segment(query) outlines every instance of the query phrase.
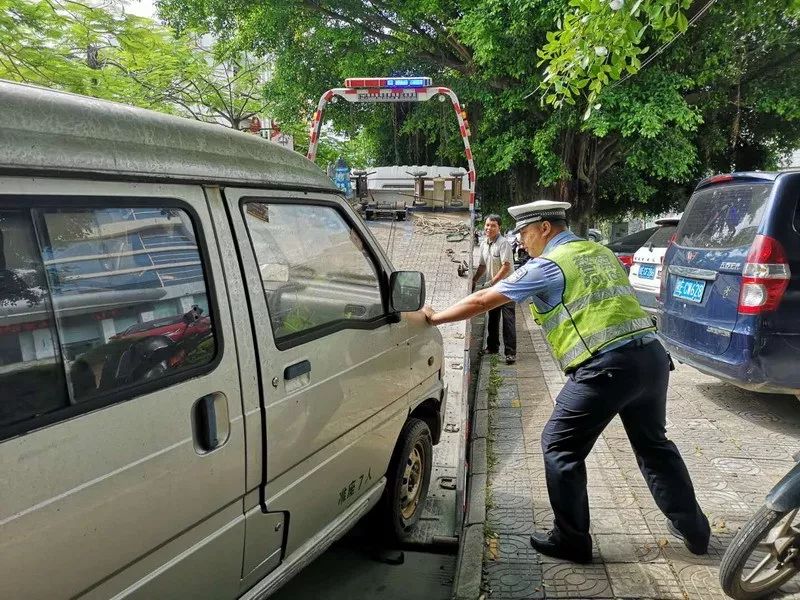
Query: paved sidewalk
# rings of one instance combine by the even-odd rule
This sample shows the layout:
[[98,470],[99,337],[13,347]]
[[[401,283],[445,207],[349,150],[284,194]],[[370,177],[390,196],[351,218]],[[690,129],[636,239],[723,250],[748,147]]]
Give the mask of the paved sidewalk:
[[[489,477],[483,586],[487,599],[565,598],[726,599],[718,584],[719,559],[737,530],[761,504],[767,491],[793,465],[792,454],[800,448],[800,403],[793,397],[750,393],[710,378],[683,364],[671,376],[668,410],[668,436],[678,445],[694,481],[699,502],[713,524],[710,554],[699,558],[689,553],[680,541],[670,535],[640,473],[619,419],[615,419],[604,432],[587,460],[595,560],[589,565],[576,565],[540,555],[530,547],[528,536],[535,529],[549,529],[553,522],[545,484],[540,434],[564,381],[527,309],[517,306],[518,362],[513,366],[483,357],[481,383],[484,392],[489,388]],[[783,598],[800,598],[800,584],[790,583]]]

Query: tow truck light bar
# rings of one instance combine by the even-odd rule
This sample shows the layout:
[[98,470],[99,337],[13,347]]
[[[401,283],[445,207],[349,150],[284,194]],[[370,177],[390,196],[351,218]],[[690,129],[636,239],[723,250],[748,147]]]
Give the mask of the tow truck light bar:
[[431,78],[427,77],[408,77],[404,78],[347,78],[345,81],[345,87],[350,88],[425,88],[431,86],[432,82]]

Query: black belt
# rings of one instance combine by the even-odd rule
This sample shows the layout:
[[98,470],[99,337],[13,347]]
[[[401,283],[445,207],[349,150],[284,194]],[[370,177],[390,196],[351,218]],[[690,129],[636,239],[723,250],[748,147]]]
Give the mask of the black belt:
[[627,347],[643,347],[653,342],[658,341],[654,338],[639,337],[624,345],[619,347],[618,349],[623,349]]
[[[647,339],[642,337],[639,337],[625,344],[608,351],[611,352],[624,351],[628,349],[644,347],[658,340],[654,338]],[[586,365],[594,359],[601,357],[604,353],[599,353],[592,356],[582,363],[564,372],[566,375],[570,375],[583,366]]]

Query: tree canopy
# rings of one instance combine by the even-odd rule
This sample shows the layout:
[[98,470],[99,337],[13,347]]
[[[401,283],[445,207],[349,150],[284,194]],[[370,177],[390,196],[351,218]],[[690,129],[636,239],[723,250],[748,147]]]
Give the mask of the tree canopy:
[[264,107],[261,83],[266,61],[253,59],[251,54],[218,47],[197,32],[187,31],[179,37],[170,29],[148,19],[123,13],[116,4],[91,5],[69,0],[0,0],[0,78],[39,85],[183,115],[236,128]]
[[[346,77],[420,73],[454,89],[468,110],[473,132],[473,147],[483,202],[495,208],[540,197],[561,198],[574,203],[576,216],[583,227],[594,214],[611,214],[640,209],[657,212],[682,205],[696,179],[714,171],[775,167],[780,157],[800,145],[800,72],[797,0],[609,0],[406,0],[402,3],[385,0],[159,0],[160,13],[173,27],[209,29],[238,47],[275,56],[274,76],[265,88],[271,108],[282,120],[305,124],[323,90],[341,85]],[[337,131],[369,140],[381,164],[460,160],[462,148],[451,115],[444,116],[439,105],[354,106],[338,104],[327,113]]]
[[[92,6],[71,0],[0,0],[0,78],[35,83],[240,127],[254,113],[266,111],[295,136],[298,151],[307,143],[307,124],[321,93],[353,76],[426,75],[456,91],[469,116],[482,203],[492,209],[541,197],[572,201],[579,227],[586,227],[593,217],[642,210],[655,213],[682,206],[697,179],[715,171],[775,168],[782,157],[800,145],[800,0],[357,0],[158,0],[158,7],[167,27],[117,10],[115,5]],[[361,106],[340,102],[327,110],[330,128],[317,159],[323,164],[342,154],[356,166],[381,164],[462,163],[463,149],[449,105],[436,103]],[[267,63],[272,76],[263,83]]]

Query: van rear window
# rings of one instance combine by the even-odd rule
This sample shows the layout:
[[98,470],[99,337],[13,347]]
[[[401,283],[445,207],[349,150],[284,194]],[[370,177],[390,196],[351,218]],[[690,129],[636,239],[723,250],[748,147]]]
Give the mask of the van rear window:
[[696,192],[689,203],[679,227],[676,241],[678,245],[685,247],[713,249],[731,248],[749,246],[754,240],[766,209],[772,184],[741,184],[737,185],[718,185]]

